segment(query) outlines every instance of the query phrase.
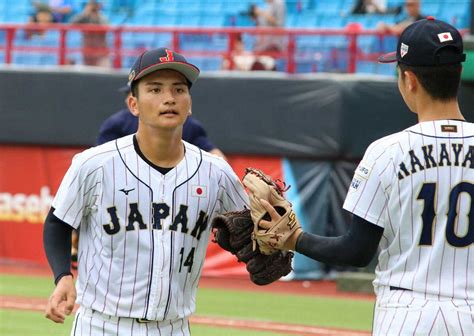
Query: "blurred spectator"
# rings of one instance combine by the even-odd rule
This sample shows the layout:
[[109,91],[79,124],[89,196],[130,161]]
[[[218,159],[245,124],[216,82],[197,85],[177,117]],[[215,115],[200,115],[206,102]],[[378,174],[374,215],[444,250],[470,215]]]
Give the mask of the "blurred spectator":
[[[109,54],[107,46],[106,36],[106,32],[102,31],[88,31],[83,33],[83,57],[85,65],[98,66],[102,66],[106,67],[110,66]],[[83,11],[72,18],[70,23],[77,24],[95,24],[99,25],[108,24],[108,20],[100,12],[102,5],[96,0],[90,0],[85,6]]]
[[385,13],[387,8],[386,5],[386,0],[358,0],[355,5],[352,11],[352,14],[383,14]]
[[[235,40],[234,47],[232,54],[233,70],[243,71],[264,70],[275,70],[275,61],[271,56],[261,55],[257,56],[250,51],[245,50],[245,47],[241,35],[238,35]],[[230,59],[224,59],[223,64],[223,70],[230,70],[231,68]]]
[[425,16],[421,14],[420,9],[420,0],[405,0],[405,7],[407,16],[402,20],[398,22],[394,25],[388,25],[382,22],[377,25],[377,30],[387,33],[400,34],[406,27],[414,22],[425,18]]
[[[39,3],[34,4],[35,11],[29,18],[29,23],[40,24],[46,24],[55,23],[54,18],[52,13],[48,5],[43,4]],[[25,39],[29,39],[35,36],[43,36],[47,30],[43,29],[37,29],[25,28]]]
[[[266,6],[262,8],[255,6],[251,6],[251,16],[258,27],[270,27],[279,28],[285,26],[286,10],[285,0],[266,0]],[[255,47],[255,51],[281,51],[285,49],[285,42],[286,40],[284,36],[264,35],[258,36],[257,43]]]
[[71,0],[49,0],[48,4],[50,8],[54,18],[55,22],[59,22],[61,23],[68,22],[73,12],[74,7],[73,5],[73,1]]

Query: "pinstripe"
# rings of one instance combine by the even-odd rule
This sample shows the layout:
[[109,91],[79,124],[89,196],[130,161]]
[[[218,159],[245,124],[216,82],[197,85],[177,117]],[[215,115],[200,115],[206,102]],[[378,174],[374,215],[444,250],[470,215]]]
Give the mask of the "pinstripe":
[[[122,262],[122,270],[121,274],[124,274],[125,270],[126,253],[127,245],[127,235],[124,235],[123,251]],[[116,314],[113,315],[118,316],[118,312],[120,304],[121,297],[124,277],[122,275],[119,288],[118,296],[115,313]],[[128,218],[128,214],[129,204],[128,198],[126,198],[125,201],[124,211],[125,211],[123,218]],[[123,166],[124,170],[125,174],[124,173],[125,179],[125,185],[128,185],[128,175],[127,168]],[[124,153],[124,161],[126,162],[127,157]]]
[[[390,295],[384,292],[389,285],[410,289],[433,302],[442,301],[448,298],[471,298],[468,305],[472,305],[472,273],[470,269],[472,254],[472,246],[458,247],[449,245],[446,230],[453,230],[454,219],[454,234],[461,238],[464,226],[469,225],[470,191],[461,191],[462,196],[453,193],[453,187],[463,181],[472,185],[474,180],[474,170],[470,167],[472,151],[468,148],[473,145],[474,124],[442,120],[433,122],[422,122],[403,131],[376,141],[369,146],[361,162],[362,168],[368,167],[368,171],[359,184],[352,185],[344,203],[345,209],[385,229],[379,244],[381,249],[374,284],[377,295]],[[436,314],[422,314],[418,311],[412,313],[400,310],[393,321],[391,315],[378,310],[374,324],[382,335],[389,325],[393,333],[398,331],[404,334],[413,332],[426,334],[433,324],[442,331],[446,328],[450,334],[467,334],[463,328],[463,315],[441,306],[436,323],[432,320]],[[423,212],[424,207],[432,205],[434,212]],[[424,183],[432,183],[433,188],[422,188]],[[443,125],[454,125],[458,128],[444,129]],[[394,297],[397,303],[403,297]],[[468,167],[461,167],[465,160]],[[448,217],[450,221],[447,229]]]
[[[129,315],[130,316],[132,315],[132,311],[134,303],[135,295],[136,281],[134,281],[132,289],[132,298],[130,306]],[[137,262],[140,258],[139,259],[140,253],[140,232],[137,236],[136,257]],[[137,176],[140,180],[140,173],[138,161],[138,157],[135,157],[136,162],[136,166]],[[138,184],[137,187],[138,200],[138,204],[140,204],[140,184]],[[138,263],[139,262],[135,263],[135,271],[134,269],[135,278],[137,278]],[[150,224],[148,224],[148,230],[152,230],[150,228]]]
[[[164,175],[143,160],[133,145],[133,136],[118,139],[115,143],[105,144],[79,154],[57,193],[57,212],[63,219],[67,211],[68,221],[77,214],[74,225],[79,226],[82,236],[79,254],[78,301],[81,306],[95,310],[98,314],[121,317],[115,326],[101,320],[94,320],[91,327],[87,316],[83,327],[84,333],[105,334],[116,328],[119,335],[138,331],[169,335],[172,328],[176,335],[187,334],[189,329],[186,317],[194,311],[196,291],[204,262],[212,218],[220,212],[241,210],[249,202],[238,178],[225,161],[197,150],[194,146],[185,143],[186,153],[182,161],[173,169]],[[191,248],[195,248],[194,261],[189,273],[187,266],[179,274],[179,250],[184,247],[184,259],[188,256]],[[170,228],[181,206],[187,206],[186,215],[188,232],[181,232],[184,223],[178,223],[178,231]],[[131,213],[130,204],[137,204],[138,218],[142,218],[144,225],[141,229],[137,222],[129,224],[128,219]],[[160,219],[161,230],[153,229],[154,215],[152,211],[156,204],[156,209],[171,210],[169,215],[154,214]],[[165,322],[145,326],[134,322],[127,317],[144,317]],[[205,186],[206,196],[194,198],[191,192],[196,185]],[[127,230],[127,225],[133,226],[134,230]],[[165,293],[169,289],[169,301]],[[140,303],[148,305],[148,310]],[[153,257],[157,262],[153,266]],[[175,192],[174,186],[179,186]]]

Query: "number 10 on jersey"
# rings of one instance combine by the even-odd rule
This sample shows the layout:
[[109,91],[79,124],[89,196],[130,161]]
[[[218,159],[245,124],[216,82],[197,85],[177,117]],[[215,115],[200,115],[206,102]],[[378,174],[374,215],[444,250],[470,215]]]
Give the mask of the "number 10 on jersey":
[[[474,184],[466,182],[461,182],[452,188],[449,194],[449,200],[445,236],[448,243],[454,247],[466,247],[470,245],[474,242],[474,209],[473,205],[474,197]],[[424,201],[424,208],[421,216],[423,224],[419,245],[430,246],[433,244],[433,239],[434,233],[433,229],[435,216],[435,198],[437,187],[437,183],[425,183],[419,193],[417,199]],[[470,199],[467,217],[468,221],[468,227],[465,235],[458,235],[457,230],[458,204],[461,193],[469,194]],[[445,197],[445,195],[439,195],[439,197]]]

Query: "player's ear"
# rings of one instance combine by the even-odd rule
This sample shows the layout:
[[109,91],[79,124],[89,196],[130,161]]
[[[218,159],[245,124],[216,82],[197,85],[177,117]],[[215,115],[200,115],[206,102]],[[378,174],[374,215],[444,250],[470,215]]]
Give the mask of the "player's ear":
[[415,74],[411,71],[404,71],[406,86],[406,88],[411,92],[415,92],[418,87],[418,80]]
[[129,95],[127,99],[127,104],[130,111],[134,116],[138,117],[139,113],[138,109],[137,98],[132,95]]

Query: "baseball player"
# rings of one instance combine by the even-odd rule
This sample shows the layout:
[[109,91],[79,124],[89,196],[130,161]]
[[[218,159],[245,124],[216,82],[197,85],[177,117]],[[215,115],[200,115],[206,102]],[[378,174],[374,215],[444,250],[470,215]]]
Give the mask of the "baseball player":
[[[192,103],[189,89],[198,77],[199,70],[181,55],[169,49],[160,48],[144,52],[133,65],[129,77],[132,93],[128,100],[129,110],[139,118],[138,132],[87,150],[75,156],[59,188],[44,225],[44,248],[54,274],[56,286],[47,304],[46,317],[60,324],[72,312],[74,300],[80,305],[75,318],[71,335],[190,335],[188,318],[195,308],[195,296],[209,238],[211,220],[218,213],[241,210],[248,204],[248,198],[238,178],[226,161],[182,140],[182,127],[191,110]],[[70,240],[72,227],[80,230],[78,278],[75,287],[70,270]]]
[[[138,127],[138,118],[130,112],[128,108],[125,108],[115,113],[106,119],[102,124],[100,128],[97,143],[99,145],[136,132]],[[182,136],[184,141],[188,142],[202,149],[225,159],[226,158],[222,151],[213,144],[207,136],[207,134],[202,124],[190,115],[186,120],[183,126]],[[73,230],[72,234],[71,265],[73,269],[77,269],[77,258],[79,237],[76,230]],[[126,102],[131,94],[130,88],[127,84],[119,90],[127,93]]]
[[[457,94],[462,68],[461,64],[465,59],[461,35],[455,27],[430,17],[411,24],[401,34],[396,52],[380,57],[381,62],[398,62],[398,84],[401,95],[408,106],[418,117],[418,124],[373,142],[368,148],[354,175],[343,207],[353,214],[353,222],[346,234],[339,237],[323,237],[296,230],[280,248],[294,250],[314,259],[327,263],[362,267],[369,263],[380,246],[380,251],[374,286],[377,297],[373,325],[373,335],[474,335],[474,206],[474,124],[465,121],[457,101]],[[273,219],[259,222],[266,229],[270,229],[281,218],[268,202],[261,200]]]

